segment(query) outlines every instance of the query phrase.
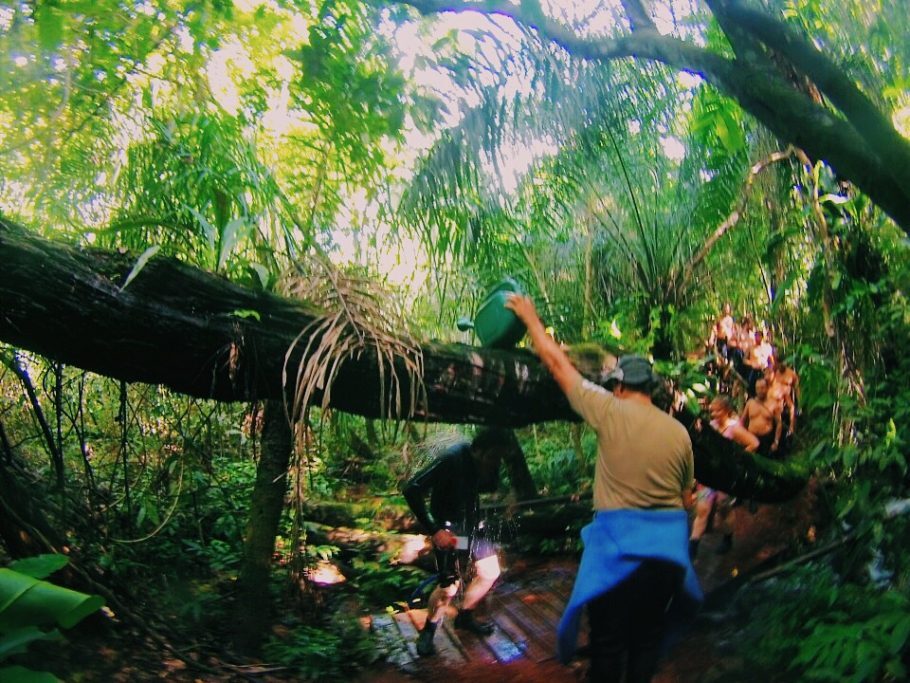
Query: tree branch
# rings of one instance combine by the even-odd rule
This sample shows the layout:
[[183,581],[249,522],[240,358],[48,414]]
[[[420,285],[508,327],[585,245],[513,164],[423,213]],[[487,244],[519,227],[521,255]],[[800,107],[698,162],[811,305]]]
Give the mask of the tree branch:
[[[879,151],[888,139],[895,140],[894,149],[901,150],[905,145],[894,130],[886,131],[889,125],[858,90],[851,95],[846,76],[821,54],[812,57],[811,69],[847,111],[856,112],[855,116],[879,117],[872,127],[882,138],[882,143],[870,148],[869,139],[849,123],[816,103],[785,80],[768,56],[757,51],[748,51],[734,60],[670,36],[662,36],[654,29],[640,29],[626,35],[605,39],[583,39],[563,25],[545,16],[537,4],[524,3],[520,8],[503,0],[467,2],[462,3],[438,0],[399,0],[425,14],[473,11],[504,16],[537,30],[540,36],[561,46],[571,54],[583,59],[608,60],[629,57],[657,61],[677,69],[702,76],[736,101],[781,140],[804,150],[812,157],[825,160],[838,174],[856,184],[909,235],[910,231],[910,172],[903,160],[910,157],[896,152],[884,157]],[[754,20],[755,30],[771,46],[781,42],[775,33],[782,30],[783,24],[763,14],[747,12],[745,16]],[[731,0],[712,0],[712,6],[729,9]],[[797,50],[799,44],[794,39],[787,50]],[[884,162],[889,158],[897,159],[892,165]],[[845,83],[838,84],[838,75]]]
[[641,0],[621,0],[622,5],[630,22],[631,27],[633,32],[640,30],[657,30]]
[[724,7],[723,0],[704,0],[710,9],[738,58],[740,59],[753,60],[758,56],[762,49],[761,43],[748,33],[723,11]]
[[[593,60],[609,60],[627,57],[635,57],[651,59],[707,77],[732,65],[728,60],[705,49],[669,36],[662,36],[650,23],[650,28],[640,27],[634,33],[612,38],[583,39],[565,25],[551,19],[537,9],[531,10],[527,2],[520,7],[503,0],[494,0],[470,2],[451,2],[440,0],[400,0],[399,4],[412,6],[424,15],[449,12],[453,13],[474,12],[507,17],[518,23],[536,30],[543,38],[555,43],[577,58]],[[644,10],[638,0],[631,0],[630,4],[637,5],[644,14]]]
[[806,74],[815,84],[846,117],[875,150],[895,178],[906,179],[910,174],[910,142],[896,131],[890,121],[869,98],[847,76],[840,67],[786,24],[760,11],[746,7],[738,0],[716,0],[712,5],[717,5],[738,24],[757,37],[769,47],[783,55]]
[[702,263],[716,243],[733,227],[738,223],[747,202],[749,192],[756,176],[772,164],[794,157],[796,150],[791,146],[785,151],[773,153],[766,158],[758,162],[751,167],[741,191],[739,204],[713,232],[688,264],[679,285],[679,291],[685,291],[697,267]]

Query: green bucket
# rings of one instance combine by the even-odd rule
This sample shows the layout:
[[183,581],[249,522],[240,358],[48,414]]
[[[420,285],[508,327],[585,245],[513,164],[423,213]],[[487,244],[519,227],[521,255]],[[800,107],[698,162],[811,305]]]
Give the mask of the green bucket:
[[523,288],[512,277],[506,277],[492,289],[481,303],[476,312],[473,321],[466,318],[460,319],[457,324],[458,328],[462,330],[474,329],[482,346],[491,348],[506,349],[513,347],[525,334],[525,326],[510,309],[505,308],[505,303],[510,293],[524,294]]

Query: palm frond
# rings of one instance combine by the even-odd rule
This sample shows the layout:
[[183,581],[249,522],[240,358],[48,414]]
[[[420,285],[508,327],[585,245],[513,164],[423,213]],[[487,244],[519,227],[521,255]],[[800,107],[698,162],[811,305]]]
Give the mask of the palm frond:
[[[395,299],[381,289],[374,279],[341,271],[323,257],[316,257],[304,265],[299,263],[282,281],[281,289],[285,295],[304,300],[326,312],[302,329],[286,353],[282,379],[285,386],[292,388],[292,404],[286,408],[289,416],[294,422],[302,417],[317,395],[321,395],[321,407],[327,407],[331,400],[332,385],[343,362],[369,349],[375,352],[378,362],[380,400],[384,401],[385,417],[404,418],[411,416],[424,399],[422,350],[410,334],[402,310],[393,310],[389,303]],[[407,377],[399,375],[401,365]],[[299,357],[294,368],[292,360]]]

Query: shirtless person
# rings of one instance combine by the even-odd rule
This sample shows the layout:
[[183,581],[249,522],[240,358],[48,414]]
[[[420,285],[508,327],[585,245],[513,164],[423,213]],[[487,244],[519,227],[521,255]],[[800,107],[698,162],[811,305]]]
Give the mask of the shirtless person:
[[755,331],[751,317],[744,316],[741,323],[738,327],[737,334],[737,349],[733,355],[734,368],[744,379],[748,379],[748,369],[745,364],[746,359],[750,357],[755,343],[754,336]]
[[726,360],[729,360],[729,345],[734,335],[734,320],[732,316],[732,310],[731,305],[728,301],[723,307],[722,314],[715,323],[714,337],[716,347],[718,354]]
[[756,381],[755,390],[756,396],[747,401],[740,416],[741,425],[757,437],[759,441],[759,445],[755,452],[766,457],[771,457],[777,453],[780,442],[782,430],[782,423],[779,402],[769,397],[769,388],[768,381],[763,378]]
[[746,359],[746,364],[750,369],[748,380],[749,390],[749,396],[755,396],[755,383],[763,375],[766,368],[773,366],[773,347],[764,339],[764,333],[760,330],[756,330],[754,335],[755,339],[755,343],[749,355]]
[[778,408],[782,423],[787,422],[787,430],[783,438],[784,445],[792,438],[796,424],[796,418],[799,396],[799,379],[797,373],[784,361],[780,361],[777,366],[767,373],[769,399],[775,402]]
[[782,391],[790,406],[794,409],[788,433],[792,434],[795,427],[795,414],[798,409],[800,394],[799,378],[797,373],[789,365],[786,361],[782,360],[775,367],[774,381]]
[[[690,534],[689,545],[690,556],[694,559],[701,539],[705,532],[712,507],[716,507],[715,513],[719,529],[723,534],[723,539],[716,552],[723,555],[732,548],[733,531],[732,516],[733,510],[731,496],[698,483],[696,493],[696,514]],[[759,439],[741,425],[733,407],[731,398],[725,394],[719,394],[709,405],[710,425],[725,437],[734,441],[740,445],[748,452],[755,452],[759,445]]]

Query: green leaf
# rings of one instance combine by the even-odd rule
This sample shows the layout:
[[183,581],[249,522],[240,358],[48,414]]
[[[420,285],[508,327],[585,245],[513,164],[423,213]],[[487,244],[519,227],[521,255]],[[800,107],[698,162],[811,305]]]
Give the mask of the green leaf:
[[195,217],[203,229],[210,251],[214,252],[218,231],[198,210],[192,207],[188,207],[193,216]]
[[266,266],[256,262],[248,264],[248,268],[255,273],[263,289],[267,289],[269,281],[269,272]]
[[[25,626],[25,627],[14,629],[7,632],[0,636],[0,662],[13,654],[19,654],[25,652],[30,643],[40,640],[58,640],[63,639],[58,630],[47,632],[43,631],[35,626]],[[0,677],[0,680],[7,680],[6,678]]]
[[9,683],[59,683],[60,679],[47,672],[38,672],[27,669],[21,666],[12,666],[0,669],[0,680]]
[[70,559],[67,556],[60,554],[45,554],[18,560],[11,563],[8,568],[37,579],[43,579],[67,565]]
[[38,32],[39,43],[42,49],[46,51],[54,51],[59,47],[63,40],[65,16],[58,10],[47,3],[40,4],[40,9],[36,14],[36,21]]
[[101,608],[105,604],[101,596],[94,596],[71,590],[43,581],[3,567],[0,571],[0,629],[33,625],[38,626],[55,622],[66,628],[73,626],[89,614]]
[[231,315],[243,319],[252,318],[258,321],[261,321],[261,316],[259,312],[255,310],[251,309],[237,309],[232,311]]
[[233,249],[237,242],[240,228],[245,225],[245,220],[241,218],[237,218],[230,221],[225,227],[221,239],[220,251],[218,261],[218,271],[223,268]]
[[889,647],[891,654],[897,654],[903,649],[910,635],[910,616],[906,616],[898,623],[891,634]]
[[120,292],[124,290],[140,272],[151,258],[160,250],[160,246],[154,245],[144,251],[139,257],[127,277],[124,283],[120,288]]
[[718,110],[716,120],[716,131],[718,136],[726,150],[732,155],[741,151],[745,145],[745,141],[738,123],[732,115],[728,107],[723,107]]

